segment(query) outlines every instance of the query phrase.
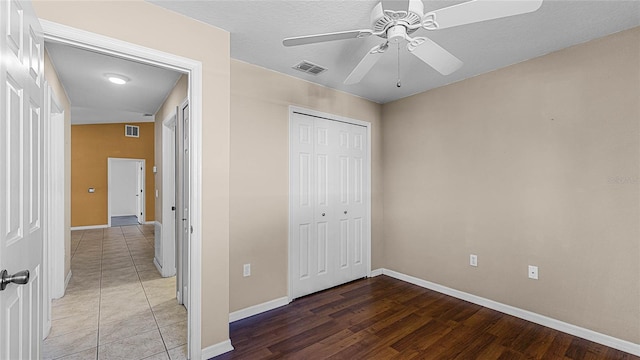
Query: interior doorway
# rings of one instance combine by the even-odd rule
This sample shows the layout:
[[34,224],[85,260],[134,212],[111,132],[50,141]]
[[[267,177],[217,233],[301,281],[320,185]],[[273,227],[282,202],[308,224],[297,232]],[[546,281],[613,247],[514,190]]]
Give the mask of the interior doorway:
[[[202,88],[202,66],[199,62],[150,49],[94,34],[77,31],[68,27],[49,22],[43,20],[43,26],[46,39],[84,48],[114,56],[118,56],[143,63],[167,68],[188,74],[188,96],[190,105],[187,109],[189,121],[187,130],[189,134],[195,134],[190,140],[190,152],[191,156],[187,158],[188,179],[184,184],[190,198],[186,200],[188,215],[186,241],[190,246],[185,255],[188,260],[186,273],[190,275],[187,284],[188,294],[183,294],[189,309],[187,326],[188,332],[187,358],[199,358],[201,354],[201,330],[200,321],[201,308],[200,299],[201,259],[200,255],[201,243],[200,225],[201,213],[200,197],[201,191],[201,131],[193,131],[201,128]],[[85,235],[93,236],[91,230]],[[105,228],[102,234],[108,233]],[[178,197],[183,193],[179,192]]]
[[145,159],[115,158],[108,158],[108,221],[109,227],[114,226],[140,225],[145,223],[145,205],[146,201],[145,194],[145,179],[146,163]]

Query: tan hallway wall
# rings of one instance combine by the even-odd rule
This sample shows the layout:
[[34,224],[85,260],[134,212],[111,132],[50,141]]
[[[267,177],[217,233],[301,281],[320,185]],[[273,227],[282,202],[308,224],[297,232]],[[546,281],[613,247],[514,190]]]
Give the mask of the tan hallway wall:
[[[162,177],[164,171],[162,163],[163,150],[162,135],[163,122],[170,114],[175,113],[175,109],[187,98],[188,92],[188,76],[183,74],[179,79],[174,87],[158,110],[155,115],[155,164],[157,167],[157,172],[155,175],[155,187],[158,191],[158,196],[155,202],[155,217],[156,221],[162,223],[162,215],[163,199],[162,195],[163,187]],[[166,205],[171,207],[171,204]]]
[[[155,204],[154,175],[152,169],[154,162],[154,123],[126,123],[130,125],[139,126],[139,137],[125,137],[125,123],[83,125],[71,125],[71,168],[71,225],[75,227],[108,224],[108,158],[122,158],[145,159],[145,221],[155,221]],[[95,189],[94,193],[87,192],[90,187]]]
[[202,203],[202,266],[202,348],[228,340],[228,289],[229,275],[228,271],[229,209],[229,78],[229,33],[140,0],[119,2],[105,1],[36,1],[34,7],[38,16],[47,20],[195,60],[202,63],[203,118],[202,131],[203,144],[202,179],[203,186]]
[[[293,105],[370,122],[372,126],[372,268],[382,267],[382,191],[381,106],[367,100],[233,59],[231,65],[231,140],[230,265],[230,312],[275,299],[287,296],[288,246],[288,143],[289,105]],[[244,263],[252,263],[252,273],[251,277],[242,277]]]
[[[383,111],[385,266],[400,272],[636,343],[640,343],[640,167],[640,28],[635,28],[385,105]],[[529,280],[526,271],[529,264],[539,266],[539,281]],[[479,267],[469,267],[469,254],[477,254]]]
[[47,51],[45,49],[44,64],[44,75],[46,80],[51,87],[64,111],[64,175],[65,179],[64,190],[64,216],[65,222],[64,226],[65,240],[65,256],[64,269],[65,279],[70,270],[71,244],[71,235],[70,231],[71,221],[71,146],[71,123],[70,119],[71,113],[69,100],[65,90],[62,85]]

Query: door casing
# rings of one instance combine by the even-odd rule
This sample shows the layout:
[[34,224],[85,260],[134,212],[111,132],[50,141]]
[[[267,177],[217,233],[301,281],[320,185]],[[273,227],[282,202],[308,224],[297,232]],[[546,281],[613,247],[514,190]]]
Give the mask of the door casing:
[[64,296],[65,289],[64,258],[65,242],[64,233],[64,110],[49,84],[45,82],[45,166],[45,233],[43,259],[44,276],[43,281],[43,292],[45,307],[43,312],[44,318],[43,323],[44,327],[43,334],[44,339],[48,336],[51,325],[51,300]]

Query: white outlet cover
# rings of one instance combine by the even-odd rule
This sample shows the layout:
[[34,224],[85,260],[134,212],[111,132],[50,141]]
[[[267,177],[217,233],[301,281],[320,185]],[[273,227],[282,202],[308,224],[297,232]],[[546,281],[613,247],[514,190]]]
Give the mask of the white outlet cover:
[[536,266],[529,265],[528,268],[528,276],[530,279],[534,279],[537,280],[538,278],[538,267]]
[[478,265],[477,255],[473,254],[471,254],[470,257],[470,266],[472,266],[477,267]]
[[251,265],[249,264],[244,264],[243,269],[243,276],[246,277],[247,277],[251,275]]

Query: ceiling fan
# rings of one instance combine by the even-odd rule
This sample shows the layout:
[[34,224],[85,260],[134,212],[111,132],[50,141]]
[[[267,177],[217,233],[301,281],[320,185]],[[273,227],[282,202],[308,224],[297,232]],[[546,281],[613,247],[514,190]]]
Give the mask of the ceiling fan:
[[431,31],[532,12],[539,9],[544,0],[474,0],[436,10],[425,14],[422,0],[409,0],[407,10],[396,11],[383,8],[382,2],[378,3],[371,12],[371,29],[355,30],[287,38],[282,41],[285,46],[294,46],[331,41],[376,36],[385,39],[383,43],[372,48],[363,58],[346,79],[344,83],[348,85],[360,82],[387,50],[391,44],[399,44],[405,40],[409,52],[442,74],[447,76],[459,69],[463,63],[456,57],[433,41],[426,37],[413,37],[409,36],[421,28]]

